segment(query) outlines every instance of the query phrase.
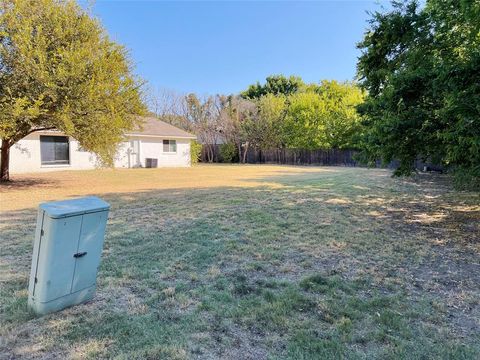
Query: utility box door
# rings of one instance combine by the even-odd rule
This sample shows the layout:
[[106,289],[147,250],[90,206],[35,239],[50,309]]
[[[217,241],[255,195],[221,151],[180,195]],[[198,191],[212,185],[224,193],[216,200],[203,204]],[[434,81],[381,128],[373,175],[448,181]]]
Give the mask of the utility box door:
[[99,198],[93,197],[82,198],[41,204],[39,209],[35,237],[29,288],[28,305],[38,314],[44,314],[60,310],[66,307],[82,303],[91,299],[95,292],[97,271],[100,261],[104,238],[107,218],[110,205]]
[[76,253],[85,255],[76,258],[75,271],[73,279],[71,292],[76,292],[93,285],[96,283],[96,276],[98,267],[99,267],[108,213],[108,211],[102,211],[83,215],[83,219],[82,223],[80,236]]
[[[43,221],[42,234],[40,240],[37,267],[34,289],[33,291],[35,298],[42,302],[48,302],[71,293],[72,280],[75,269],[75,262],[72,256],[76,251],[82,222],[82,216],[77,216],[61,219],[53,219],[43,214]],[[64,256],[67,254],[71,256]]]

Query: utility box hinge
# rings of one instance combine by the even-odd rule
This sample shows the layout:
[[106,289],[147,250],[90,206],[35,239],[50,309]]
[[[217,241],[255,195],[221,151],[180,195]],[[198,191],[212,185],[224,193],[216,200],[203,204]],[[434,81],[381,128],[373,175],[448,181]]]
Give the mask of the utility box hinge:
[[37,283],[38,282],[38,278],[36,277],[35,276],[34,282]]
[[40,234],[42,236],[44,235],[44,231],[42,228]]

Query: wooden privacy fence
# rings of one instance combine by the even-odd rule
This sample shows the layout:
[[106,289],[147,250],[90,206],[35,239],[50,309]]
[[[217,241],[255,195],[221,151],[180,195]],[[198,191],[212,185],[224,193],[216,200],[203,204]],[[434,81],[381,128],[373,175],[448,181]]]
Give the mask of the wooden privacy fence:
[[[245,162],[252,164],[276,164],[299,165],[336,166],[358,167],[366,166],[357,160],[358,151],[350,149],[328,149],[324,150],[320,149],[315,150],[295,149],[279,149],[263,150],[249,149]],[[418,159],[412,165],[414,169],[422,170],[426,169],[429,171],[445,171],[442,165]],[[394,169],[398,167],[400,162],[394,160],[385,166],[381,161],[377,161],[376,168],[387,168]],[[219,145],[213,145],[214,162],[223,162],[219,149]],[[208,162],[205,147],[203,145],[201,159],[202,162]],[[233,161],[238,163],[238,157]]]
[[[342,150],[336,149],[320,150],[290,149],[279,149],[263,150],[249,149],[245,162],[252,164],[262,163],[300,165],[325,165],[348,166],[360,166],[359,162],[354,158],[358,151],[352,150]],[[223,162],[219,149],[219,145],[213,146],[214,151],[214,162]],[[208,162],[206,147],[202,147],[201,162]],[[238,162],[238,156],[235,161]]]
[[337,149],[319,150],[291,149],[273,149],[271,150],[253,150],[248,152],[247,157],[247,163],[271,163],[297,165],[325,165],[348,166],[358,166],[359,164],[355,158],[356,150],[341,150]]

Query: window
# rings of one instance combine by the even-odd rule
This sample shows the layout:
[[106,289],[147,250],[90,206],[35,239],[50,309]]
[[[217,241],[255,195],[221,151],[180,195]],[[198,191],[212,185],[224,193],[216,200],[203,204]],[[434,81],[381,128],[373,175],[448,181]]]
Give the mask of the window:
[[176,153],[177,149],[177,147],[176,140],[163,140],[163,152],[166,153]]
[[68,137],[62,136],[40,136],[41,152],[41,164],[46,165],[69,164],[69,146]]

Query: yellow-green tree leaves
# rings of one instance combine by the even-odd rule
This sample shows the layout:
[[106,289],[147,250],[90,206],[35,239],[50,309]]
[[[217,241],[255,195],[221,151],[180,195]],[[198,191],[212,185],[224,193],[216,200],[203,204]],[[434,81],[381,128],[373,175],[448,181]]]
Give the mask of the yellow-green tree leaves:
[[111,165],[117,144],[122,140],[124,132],[131,129],[138,123],[137,115],[143,114],[145,110],[141,97],[141,82],[132,73],[132,66],[125,48],[111,41],[98,21],[93,18],[73,1],[37,0],[2,0],[0,10],[0,135],[2,139],[2,179],[8,180],[8,149],[16,142],[33,131],[46,128],[56,128],[77,139],[85,150],[96,152],[104,164]]
[[288,147],[309,149],[328,148],[352,148],[356,146],[356,137],[361,133],[360,118],[356,110],[357,105],[362,103],[364,96],[363,92],[355,85],[348,83],[341,83],[334,81],[322,81],[320,85],[309,85],[309,91],[292,95],[288,97],[289,104],[284,125],[283,124],[285,142]]

